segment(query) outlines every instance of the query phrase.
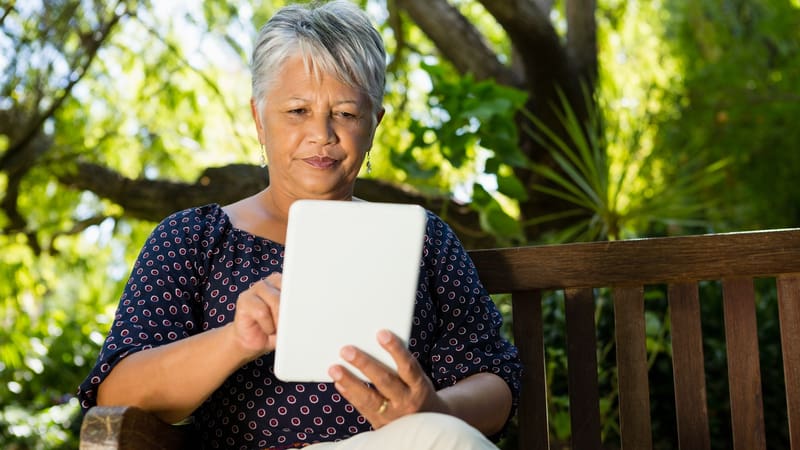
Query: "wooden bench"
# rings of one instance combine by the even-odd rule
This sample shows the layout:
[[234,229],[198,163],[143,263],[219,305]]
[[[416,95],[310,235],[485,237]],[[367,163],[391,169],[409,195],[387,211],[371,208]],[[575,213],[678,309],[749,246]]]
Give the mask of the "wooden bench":
[[[781,341],[767,343],[782,349],[787,412],[784,425],[794,449],[800,450],[800,229],[783,230],[485,250],[470,251],[486,288],[493,294],[510,293],[513,311],[513,334],[525,365],[524,387],[517,418],[519,424],[518,445],[521,450],[549,449],[552,443],[548,418],[548,391],[543,330],[542,297],[553,291],[563,291],[571,431],[571,449],[601,449],[601,425],[599,404],[595,296],[600,288],[607,288],[613,300],[614,332],[618,386],[620,444],[623,449],[642,450],[653,448],[653,441],[646,346],[644,291],[651,286],[662,286],[668,293],[674,397],[673,419],[677,426],[676,441],[681,449],[710,449],[713,437],[709,427],[700,307],[699,283],[717,280],[722,286],[730,409],[730,435],[722,437],[738,450],[757,450],[766,448],[754,279],[776,279]],[[97,407],[87,413],[81,431],[81,449],[146,448],[161,449],[186,447],[186,434],[133,407]]]

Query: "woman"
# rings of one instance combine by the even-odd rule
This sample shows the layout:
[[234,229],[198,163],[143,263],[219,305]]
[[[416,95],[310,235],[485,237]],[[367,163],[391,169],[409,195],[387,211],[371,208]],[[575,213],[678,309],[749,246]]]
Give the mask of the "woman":
[[78,390],[83,408],[100,405],[137,405],[172,423],[191,417],[206,448],[293,448],[315,443],[314,448],[495,448],[485,436],[498,436],[513,412],[519,388],[520,367],[515,348],[499,335],[500,315],[476,277],[472,263],[448,225],[429,211],[412,336],[407,346],[386,330],[376,337],[397,363],[397,373],[353,347],[342,348],[342,357],[369,377],[367,385],[340,364],[330,367],[331,383],[285,383],[275,379],[272,369],[288,207],[297,199],[353,200],[353,186],[382,117],[385,53],[381,37],[361,10],[347,2],[338,1],[316,6],[286,6],[261,29],[252,60],[253,92],[251,107],[260,143],[269,162],[269,188],[229,206],[209,205],[179,212],[165,219],[153,232],[139,256],[120,301],[115,319],[96,366]]

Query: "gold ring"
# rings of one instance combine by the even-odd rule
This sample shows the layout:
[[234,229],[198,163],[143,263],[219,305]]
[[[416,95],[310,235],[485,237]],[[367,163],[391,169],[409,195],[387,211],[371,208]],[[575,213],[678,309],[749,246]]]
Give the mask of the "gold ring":
[[383,414],[387,409],[389,404],[389,400],[385,398],[384,399],[382,403],[377,412],[379,413],[377,414]]

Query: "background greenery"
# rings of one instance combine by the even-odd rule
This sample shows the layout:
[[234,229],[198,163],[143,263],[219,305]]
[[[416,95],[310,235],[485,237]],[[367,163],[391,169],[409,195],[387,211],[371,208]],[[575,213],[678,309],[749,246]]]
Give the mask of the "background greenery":
[[[794,123],[800,112],[800,5],[797,0],[624,0],[572,1],[589,9],[596,28],[596,70],[578,71],[572,86],[534,77],[529,64],[525,83],[468,69],[414,16],[412,0],[362,2],[385,34],[391,57],[386,114],[372,154],[373,173],[359,182],[365,198],[421,202],[449,220],[469,247],[654,236],[800,226],[800,129]],[[0,447],[22,449],[75,448],[80,418],[73,392],[94,362],[135,255],[164,208],[178,208],[170,201],[196,202],[245,195],[264,182],[248,107],[249,79],[246,67],[252,36],[281,1],[26,1],[0,0],[0,403]],[[676,448],[672,412],[668,307],[662,287],[652,287],[647,296],[647,328],[656,448]],[[763,344],[761,352],[769,447],[787,448],[788,437],[780,429],[784,415],[774,289],[759,285],[758,311]],[[712,300],[703,303],[709,410],[714,434],[729,435],[723,334],[718,285],[707,283]],[[489,1],[429,1],[430,8],[447,2],[477,29],[499,62],[510,68],[524,49],[519,34],[506,33],[510,19]],[[555,294],[545,300],[553,430],[557,443],[569,439],[564,371],[563,300]],[[607,447],[617,448],[612,307],[606,293],[599,291],[597,311],[604,436]],[[530,1],[546,13],[556,44],[566,54],[572,40],[569,1]],[[251,171],[220,184],[211,167]],[[497,298],[505,314],[510,313],[507,299]],[[718,449],[731,445],[722,438],[713,440]],[[549,66],[548,53],[542,52],[540,65]]]

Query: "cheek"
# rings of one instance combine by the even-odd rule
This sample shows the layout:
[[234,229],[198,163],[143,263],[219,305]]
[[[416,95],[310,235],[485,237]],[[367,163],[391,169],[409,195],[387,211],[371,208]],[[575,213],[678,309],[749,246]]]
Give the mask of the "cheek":
[[298,143],[301,141],[299,133],[292,131],[291,128],[286,128],[282,129],[276,129],[268,130],[265,134],[265,147],[267,150],[268,156],[279,158],[283,155],[288,155],[292,153],[294,149],[298,147]]
[[361,150],[366,151],[371,147],[374,136],[374,130],[371,128],[367,128],[352,134],[352,142]]

